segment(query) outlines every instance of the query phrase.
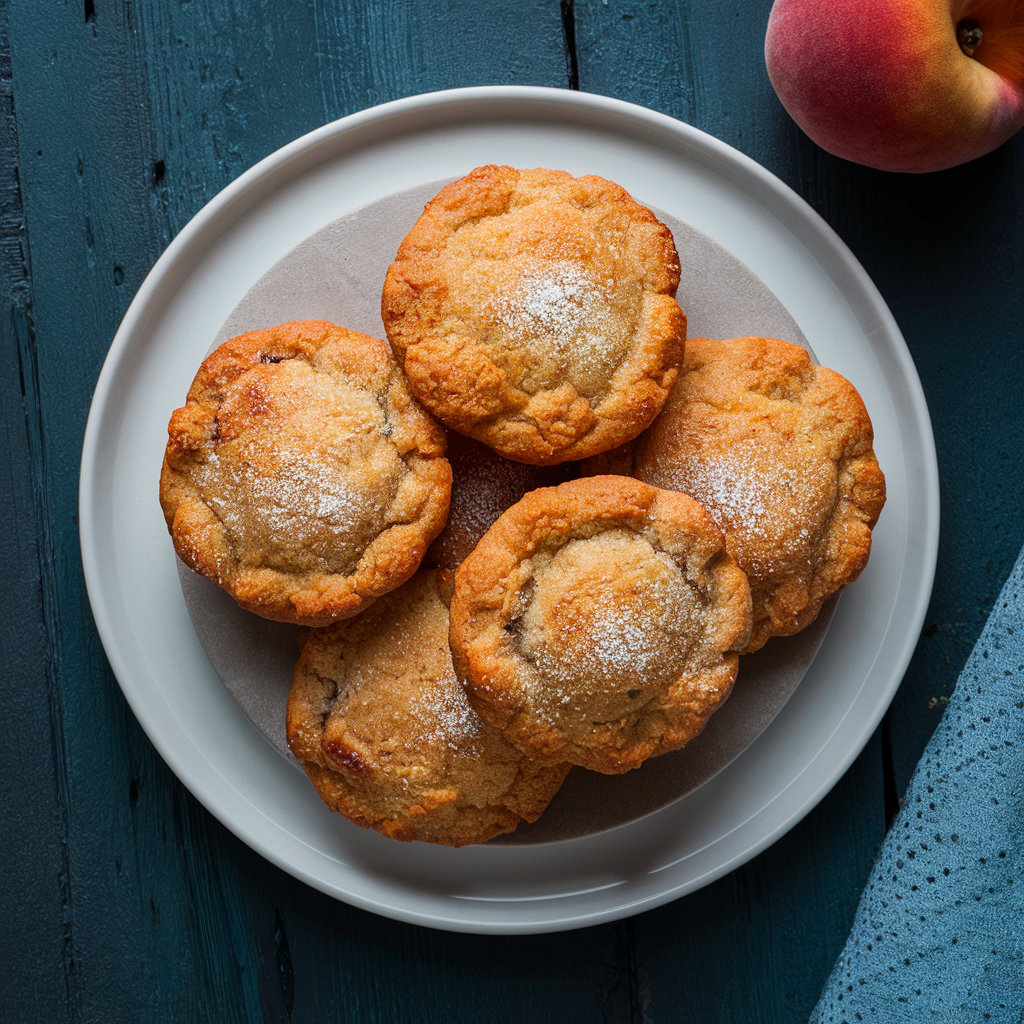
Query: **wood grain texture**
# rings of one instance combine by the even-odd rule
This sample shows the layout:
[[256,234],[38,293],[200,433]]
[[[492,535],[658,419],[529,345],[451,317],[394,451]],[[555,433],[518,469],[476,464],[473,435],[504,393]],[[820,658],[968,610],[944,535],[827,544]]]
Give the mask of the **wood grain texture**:
[[[37,572],[46,655],[42,662],[49,687],[49,736],[56,777],[56,820],[44,839],[61,855],[60,932],[33,915],[23,893],[12,894],[39,945],[48,945],[47,956],[18,960],[29,973],[56,965],[62,972],[60,1012],[49,1019],[140,1019],[182,1011],[184,1020],[218,1016],[216,1003],[203,1015],[208,989],[220,984],[225,1009],[244,998],[234,979],[217,983],[210,967],[230,955],[237,932],[232,887],[208,883],[215,860],[183,834],[175,811],[185,797],[141,733],[115,685],[98,642],[82,584],[77,541],[77,468],[90,392],[109,341],[134,290],[158,254],[163,241],[147,191],[153,146],[136,41],[127,13],[105,31],[78,6],[63,5],[44,16],[23,7],[11,12],[12,84],[17,115],[20,177],[32,278],[31,332],[26,336],[22,360],[29,455],[37,510]],[[26,1002],[12,1019],[32,1019],[39,1007],[16,985],[6,995]],[[198,899],[190,869],[196,866],[207,891]],[[175,930],[188,941],[174,947]]]
[[[69,0],[51,5],[0,1],[0,35],[9,27],[10,49],[0,47],[4,319],[0,327],[6,502],[0,509],[10,548],[10,627],[0,643],[10,682],[0,699],[9,731],[0,755],[7,824],[0,831],[7,985],[0,987],[0,1019],[24,1021],[521,1021],[803,1021],[842,942],[885,824],[887,776],[891,804],[908,777],[1024,536],[1020,505],[1024,416],[1015,385],[1022,367],[1022,138],[967,167],[922,178],[880,174],[824,156],[796,130],[774,97],[760,56],[770,0],[526,0],[522,3],[406,0],[158,0]],[[638,102],[681,118],[747,152],[798,190],[840,233],[873,276],[907,336],[932,407],[945,492],[938,580],[925,634],[886,724],[830,796],[786,837],[747,866],[687,899],[619,924],[532,939],[462,937],[391,922],[333,902],[277,870],[227,833],[177,782],[142,734],[107,667],[83,590],[77,540],[77,466],[88,406],[102,359],[131,297],[171,237],[221,188],[273,149],[333,118],[402,96],[446,87],[512,82],[580,88]]]
[[8,628],[0,629],[0,663],[5,667],[4,684],[0,689],[0,715],[7,728],[0,749],[0,804],[6,811],[0,834],[0,861],[3,892],[14,894],[17,900],[0,900],[4,907],[18,906],[22,914],[4,913],[0,922],[0,950],[16,950],[27,969],[19,978],[22,993],[0,985],[0,1019],[13,1020],[27,990],[37,1018],[59,1020],[66,996],[63,965],[67,884],[66,850],[52,839],[62,831],[63,794],[58,792],[58,767],[53,756],[62,743],[50,730],[61,723],[59,699],[49,658],[38,567],[41,508],[36,503],[39,430],[29,396],[35,393],[37,370],[32,356],[32,292],[25,222],[17,167],[18,137],[12,90],[6,7],[0,5],[0,286],[4,302],[0,320],[0,478],[4,499],[0,504],[0,529],[6,545],[5,574]]
[[536,0],[510,5],[491,0],[471,5],[455,0],[430,4],[403,2],[312,2],[288,4],[275,0],[247,4],[164,3],[129,7],[143,48],[146,97],[154,132],[155,192],[166,217],[167,241],[213,196],[248,167],[300,135],[343,116],[389,100],[440,89],[486,84],[566,85],[568,72],[562,23],[557,4]]

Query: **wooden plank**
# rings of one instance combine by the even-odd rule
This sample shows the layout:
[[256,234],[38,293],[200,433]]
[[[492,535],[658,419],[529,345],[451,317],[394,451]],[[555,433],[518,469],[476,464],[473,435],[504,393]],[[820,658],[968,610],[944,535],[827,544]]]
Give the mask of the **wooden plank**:
[[533,0],[511,6],[494,0],[473,4],[458,0],[441,3],[361,2],[288,4],[267,1],[218,10],[181,10],[168,3],[131,9],[143,44],[148,105],[151,110],[160,201],[166,212],[168,233],[172,237],[206,201],[252,164],[298,136],[345,115],[387,101],[418,93],[481,84],[566,85],[568,70],[562,23],[556,2]]
[[[0,832],[0,905],[8,909],[0,922],[0,950],[18,950],[24,967],[16,987],[0,986],[0,1020],[16,1020],[26,993],[40,1019],[60,1020],[64,1001],[63,940],[65,936],[66,850],[50,839],[60,826],[61,812],[51,730],[55,693],[42,610],[43,600],[37,568],[41,512],[35,501],[37,485],[30,448],[38,445],[38,425],[25,398],[35,390],[36,367],[32,358],[32,296],[25,227],[17,169],[18,141],[12,90],[6,6],[0,5],[0,283],[3,305],[0,321],[0,473],[5,499],[0,505],[0,532],[5,540],[6,627],[0,631],[0,655],[5,684],[0,689],[0,718],[5,724],[4,742],[0,743],[0,802],[5,812],[5,823]],[[25,907],[26,913],[9,912],[16,906]]]
[[[37,569],[43,593],[42,616],[56,701],[49,708],[54,760],[58,768],[59,818],[47,839],[64,853],[62,925],[47,961],[63,967],[63,1013],[69,1020],[109,1015],[142,1020],[162,992],[156,975],[186,975],[189,984],[209,980],[187,971],[187,962],[212,965],[231,944],[232,890],[226,885],[203,900],[188,897],[187,852],[174,850],[173,805],[181,790],[154,754],[128,711],[105,663],[85,598],[78,560],[76,470],[92,385],[119,318],[161,243],[146,196],[152,147],[147,128],[131,28],[123,16],[111,32],[77,4],[41,12],[23,7],[11,12],[12,78],[19,129],[21,181],[31,257],[33,296],[30,360],[38,371],[25,393],[30,422],[38,424],[38,443],[30,447],[42,521]],[[198,913],[218,906],[205,931],[196,930],[189,950],[166,948],[169,921],[159,913],[165,903]],[[229,1009],[237,999],[235,978],[221,982],[222,1005]],[[33,1019],[31,1002],[20,1019]]]
[[688,0],[684,3],[637,0],[575,0],[572,5],[580,89],[641,104],[687,122],[736,147],[788,181],[796,130],[780,107],[767,77],[763,57],[764,31],[772,0],[717,2],[713,0]]
[[1019,456],[1024,440],[1024,407],[1015,385],[1024,370],[1024,297],[1018,270],[1024,238],[1024,221],[1019,200],[1024,184],[1024,138],[1020,134],[999,151],[960,168],[924,177],[885,175],[833,161],[828,172],[835,183],[830,218],[875,280],[903,329],[918,368],[933,417],[943,493],[941,505],[942,527],[936,583],[923,636],[889,715],[897,789],[901,794],[1024,540],[1021,498],[1024,466]]
[[[542,935],[527,938],[449,934],[390,921],[331,900],[276,870],[239,844],[244,867],[239,873],[252,898],[252,929],[264,965],[284,965],[276,972],[260,967],[261,1005],[266,1021],[314,1024],[327,1020],[364,1021],[373,1024],[455,1021],[590,1024],[594,1021],[633,1022],[629,1014],[630,964],[618,935],[619,926],[596,927],[565,935]],[[283,953],[279,935],[286,935],[287,953]]]

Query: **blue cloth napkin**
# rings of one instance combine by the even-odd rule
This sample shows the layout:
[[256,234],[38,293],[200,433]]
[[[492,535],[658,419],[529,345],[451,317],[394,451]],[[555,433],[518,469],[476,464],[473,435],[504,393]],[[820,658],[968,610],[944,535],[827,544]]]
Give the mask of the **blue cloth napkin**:
[[899,813],[886,838],[860,902],[850,936],[811,1017],[812,1024],[872,1022],[1024,1022],[1024,614],[1024,556],[1022,552],[960,677],[939,725],[916,768]]

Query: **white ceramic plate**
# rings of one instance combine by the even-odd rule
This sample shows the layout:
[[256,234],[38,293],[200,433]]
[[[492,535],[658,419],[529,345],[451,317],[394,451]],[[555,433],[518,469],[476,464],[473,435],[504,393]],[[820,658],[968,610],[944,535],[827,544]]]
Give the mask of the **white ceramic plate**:
[[[763,168],[724,144],[670,117],[608,98],[540,88],[486,87],[412,97],[355,114],[311,133],[265,159],[224,190],[187,225],[148,275],[115,338],[97,385],[85,439],[80,492],[81,541],[90,601],[111,665],[133,710],[161,755],[197,798],[235,834],[274,863],[333,897],[396,919],[453,930],[499,933],[551,932],[616,919],[659,905],[706,884],[763,850],[817,804],[855,758],[888,706],[912,654],[930,595],[938,537],[938,472],[927,409],[910,355],[883,300],[844,244],[804,202]],[[786,305],[822,362],[850,378],[862,393],[876,428],[876,452],[887,477],[888,495],[868,568],[843,596],[821,650],[794,696],[760,737],[729,767],[676,803],[634,823],[580,839],[547,845],[446,848],[393,842],[329,813],[306,781],[257,733],[220,684],[190,625],[155,490],[169,414],[181,401],[214,334],[251,285],[286,252],[328,222],[379,198],[430,180],[457,176],[482,163],[553,167],[605,176],[711,236],[749,266]]]

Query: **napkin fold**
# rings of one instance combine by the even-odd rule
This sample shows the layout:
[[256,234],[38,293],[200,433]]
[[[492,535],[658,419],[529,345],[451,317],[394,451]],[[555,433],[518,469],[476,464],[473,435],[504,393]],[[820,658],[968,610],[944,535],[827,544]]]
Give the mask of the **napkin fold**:
[[1024,556],[1022,552],[960,677],[940,723],[915,770],[898,815],[886,837],[861,900],[848,941],[811,1016],[811,1024],[853,1024],[860,1021],[895,1022],[1024,1022],[1024,725]]

